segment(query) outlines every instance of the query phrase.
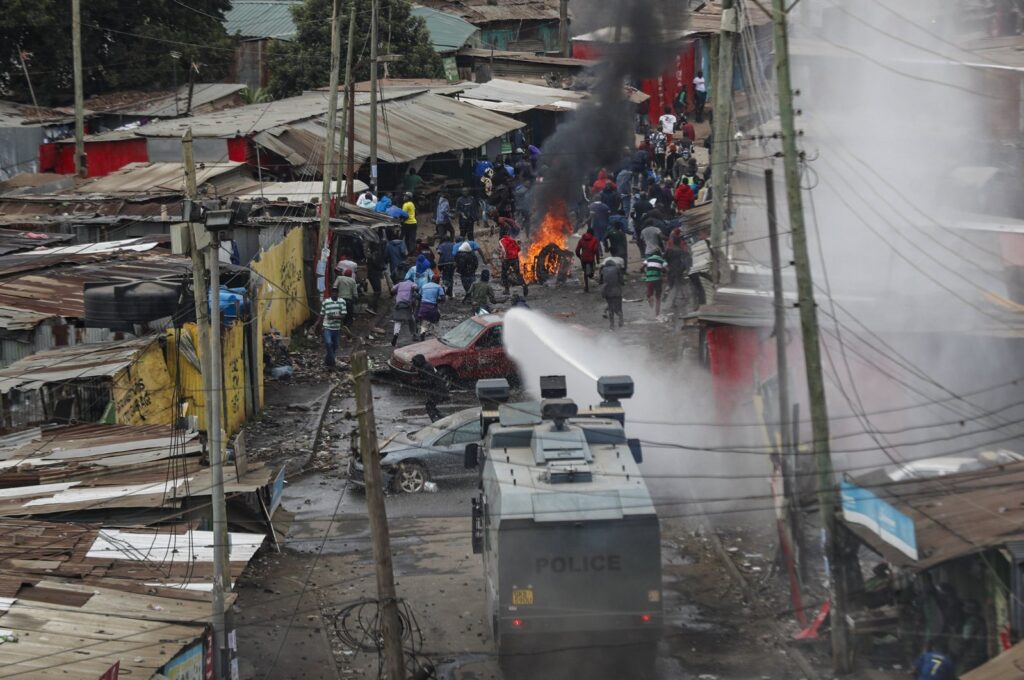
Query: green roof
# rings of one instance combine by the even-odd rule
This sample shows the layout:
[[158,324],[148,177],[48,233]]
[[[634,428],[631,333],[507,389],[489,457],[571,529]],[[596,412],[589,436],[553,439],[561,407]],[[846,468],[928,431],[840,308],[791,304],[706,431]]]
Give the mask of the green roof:
[[225,28],[229,35],[239,34],[245,38],[272,38],[290,40],[296,36],[296,29],[291,12],[291,7],[300,3],[300,0],[233,0],[231,9],[225,13]]
[[458,16],[426,7],[414,6],[411,11],[411,15],[423,18],[429,31],[432,45],[436,52],[443,53],[456,51],[466,45],[472,35],[478,31],[477,27]]

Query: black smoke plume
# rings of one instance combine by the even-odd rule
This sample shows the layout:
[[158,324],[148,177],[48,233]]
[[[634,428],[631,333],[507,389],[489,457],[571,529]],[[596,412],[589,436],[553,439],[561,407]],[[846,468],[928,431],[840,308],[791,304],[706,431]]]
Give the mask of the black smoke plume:
[[661,75],[674,56],[673,38],[685,27],[686,13],[680,0],[622,0],[605,9],[614,12],[618,41],[609,44],[596,71],[597,79],[591,95],[545,142],[542,156],[545,167],[543,181],[537,187],[534,215],[545,215],[556,202],[576,199],[589,172],[600,167],[612,166],[622,160],[625,150],[634,147],[633,105],[626,98],[625,85]]

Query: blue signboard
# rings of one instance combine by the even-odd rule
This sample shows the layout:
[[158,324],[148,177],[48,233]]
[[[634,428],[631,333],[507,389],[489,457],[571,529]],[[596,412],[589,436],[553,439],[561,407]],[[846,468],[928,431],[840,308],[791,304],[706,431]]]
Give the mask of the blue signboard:
[[203,643],[199,642],[180,653],[164,666],[160,672],[170,680],[204,680],[204,664]]
[[894,508],[893,506],[879,498],[872,492],[846,481],[841,481],[842,508],[845,521],[866,527],[875,533],[887,543],[914,560],[918,560],[915,527],[912,519]]
[[272,516],[280,502],[283,494],[285,479],[285,468],[283,465],[274,481],[271,493],[271,497],[268,510],[268,514]]

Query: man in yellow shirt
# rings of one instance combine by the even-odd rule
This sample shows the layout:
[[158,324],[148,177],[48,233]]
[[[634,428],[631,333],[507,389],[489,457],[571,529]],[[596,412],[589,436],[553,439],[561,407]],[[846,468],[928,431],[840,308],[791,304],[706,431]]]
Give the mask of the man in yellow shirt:
[[402,210],[408,214],[408,217],[402,225],[403,235],[408,252],[413,254],[416,246],[417,230],[416,207],[413,201],[413,194],[410,192],[405,192],[405,200],[402,206]]

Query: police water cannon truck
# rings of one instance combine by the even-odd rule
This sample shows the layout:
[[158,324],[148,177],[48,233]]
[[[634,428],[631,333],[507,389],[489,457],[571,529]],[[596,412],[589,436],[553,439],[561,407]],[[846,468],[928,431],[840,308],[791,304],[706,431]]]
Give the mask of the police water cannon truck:
[[465,448],[466,467],[481,467],[480,497],[473,499],[472,538],[474,552],[482,554],[494,637],[502,659],[568,649],[609,651],[653,661],[662,625],[660,529],[654,505],[638,464],[643,461],[639,441],[626,439],[621,401],[633,395],[633,380],[627,376],[601,377],[597,383],[602,404],[582,411],[567,395],[564,376],[541,377],[541,402],[508,403],[509,385],[504,379],[478,381],[476,390],[481,403],[482,447],[473,443]]

